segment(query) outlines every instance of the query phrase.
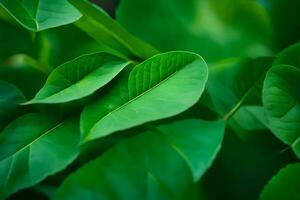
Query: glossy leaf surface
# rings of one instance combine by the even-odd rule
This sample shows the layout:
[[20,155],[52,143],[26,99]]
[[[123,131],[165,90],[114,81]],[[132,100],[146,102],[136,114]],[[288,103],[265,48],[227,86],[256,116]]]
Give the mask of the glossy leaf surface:
[[116,131],[122,130],[151,121],[168,117],[175,115],[187,109],[197,102],[201,95],[204,89],[208,74],[206,64],[200,56],[196,54],[184,52],[168,52],[170,53],[161,54],[153,57],[140,64],[136,65],[130,73],[128,78],[127,75],[106,94],[94,102],[86,106],[81,116],[81,128],[83,132],[83,138],[85,141],[105,136]]
[[263,98],[264,104],[268,118],[268,122],[271,129],[273,133],[285,143],[291,146],[294,150],[298,157],[300,157],[300,147],[299,143],[300,133],[300,69],[289,65],[277,65],[272,67],[268,73],[266,78],[264,84]]
[[45,85],[29,103],[59,103],[66,102],[82,98],[91,94],[97,90],[102,87],[114,78],[129,62],[109,54],[105,53],[96,53],[94,54],[86,55],[79,57],[60,66],[55,69],[49,76]]
[[1,0],[0,5],[6,9],[19,23],[28,29],[34,31],[40,31],[46,29],[55,27],[71,23],[79,19],[81,15],[67,0],[22,0],[24,1],[16,0]]
[[78,153],[79,129],[77,120],[73,119],[61,122],[54,117],[52,117],[42,114],[27,114],[17,119],[7,126],[0,135],[0,198],[3,198],[16,191],[33,185],[44,179],[45,177],[61,170],[64,168],[75,159]]

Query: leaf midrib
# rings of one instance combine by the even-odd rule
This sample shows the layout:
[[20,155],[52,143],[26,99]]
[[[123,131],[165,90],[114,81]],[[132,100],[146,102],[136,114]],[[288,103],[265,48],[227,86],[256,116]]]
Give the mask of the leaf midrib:
[[34,17],[30,15],[30,14],[26,8],[24,7],[23,3],[20,2],[21,5],[26,12],[27,14],[34,23],[35,25],[35,29],[38,30],[39,30],[39,25],[37,19],[39,11],[40,4],[40,0],[38,0],[38,3],[36,8],[36,12]]
[[7,157],[2,159],[0,162],[10,157],[13,157],[20,152],[24,150],[32,145],[36,142],[43,137],[47,135],[64,124],[67,121],[64,121],[58,124],[46,131],[42,134],[40,135],[32,141],[31,142],[27,144],[23,147],[16,151],[11,155],[10,155]]
[[35,19],[34,17],[35,21],[34,19],[36,25],[36,29],[39,30],[39,25],[38,21],[39,11],[40,10],[39,7],[40,9],[41,0],[38,0],[37,8],[35,9],[37,9],[36,12]]
[[95,123],[89,132],[89,134],[87,135],[85,140],[87,141],[92,134],[91,134],[93,131],[101,121],[114,113],[122,109],[133,102],[141,97],[146,94],[152,91],[156,88],[158,87],[167,81],[174,76],[180,71],[184,69],[186,67],[194,62],[194,61],[188,64],[184,67],[178,70],[177,70],[167,77],[157,84],[143,92],[137,96],[131,99],[127,102],[121,105],[114,110],[110,112],[106,115],[100,119],[99,119],[97,123]]
[[177,143],[173,143],[169,137],[162,131],[157,128],[154,128],[150,127],[151,131],[156,132],[156,133],[161,135],[164,140],[177,155],[182,159],[189,168],[191,172],[191,174],[194,180],[197,181],[195,177],[194,176],[193,168],[194,168],[190,163],[189,159],[188,158],[182,150],[175,144]]
[[[41,102],[45,102],[49,101],[49,99],[54,97],[55,96],[60,94],[73,87],[75,87],[77,86],[93,73],[96,71],[101,69],[104,65],[108,64],[109,63],[105,63],[105,64],[101,66],[94,70],[93,70],[84,76],[78,81],[74,83],[73,83],[68,79],[65,78],[65,80],[71,83],[71,85],[62,89],[62,90],[56,92],[47,97],[35,100],[32,101],[38,103]],[[127,62],[122,62],[115,64],[117,65],[121,65],[123,66],[121,70],[119,70],[117,74],[120,72],[127,66],[132,62],[129,61]],[[104,83],[106,84],[109,82]],[[115,76],[112,78],[113,79]],[[81,95],[80,98],[82,97]],[[86,96],[85,94],[84,96]]]

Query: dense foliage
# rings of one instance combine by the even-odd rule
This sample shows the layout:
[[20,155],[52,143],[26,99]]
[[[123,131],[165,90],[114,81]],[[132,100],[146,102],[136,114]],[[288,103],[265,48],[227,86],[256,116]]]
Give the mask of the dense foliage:
[[112,18],[101,7],[85,0],[0,0],[0,199],[35,199],[82,200],[86,199],[121,200],[159,199],[178,200],[208,199],[249,200],[255,199],[268,200],[300,199],[299,187],[300,181],[300,56],[300,0],[121,0]]

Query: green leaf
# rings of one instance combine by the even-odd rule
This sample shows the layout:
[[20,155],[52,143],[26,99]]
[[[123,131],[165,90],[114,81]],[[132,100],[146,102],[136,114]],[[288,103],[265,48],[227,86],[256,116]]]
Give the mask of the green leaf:
[[79,19],[82,15],[66,0],[22,0],[24,1],[16,0],[0,0],[0,6],[2,6],[23,26],[28,29],[32,31],[39,31],[71,23]]
[[299,143],[300,137],[300,104],[299,106],[300,98],[300,61],[299,57],[300,49],[300,43],[298,43],[289,47],[278,54],[273,64],[273,67],[270,69],[264,82],[263,93],[263,101],[267,116],[269,125],[269,127],[277,137],[292,148],[299,159],[300,157],[300,147]]
[[280,170],[277,175],[274,176],[271,180],[265,187],[261,194],[260,199],[261,200],[281,200],[285,199],[292,200],[298,200],[299,198],[300,173],[300,163],[296,163],[294,164],[290,164]]
[[17,111],[21,109],[20,108],[18,104],[25,101],[25,98],[20,90],[15,87],[15,86],[3,81],[0,81],[0,129],[1,129],[3,124],[12,117],[19,112]]
[[253,131],[266,130],[267,128],[267,123],[263,106],[244,106],[240,108],[231,119],[231,122],[243,129],[247,131]]
[[77,119],[72,119],[62,122],[61,122],[55,117],[50,117],[49,115],[39,114],[28,114],[19,118],[6,127],[0,135],[0,199],[4,198],[20,189],[28,187],[33,185],[44,179],[45,177],[63,169],[71,162],[75,159],[78,153],[79,129]]
[[300,115],[300,69],[289,65],[282,65],[274,65],[268,73],[264,83],[263,95],[263,99],[264,105],[268,119],[269,126],[274,134],[285,143],[291,146],[295,152],[298,157],[300,158]]
[[44,86],[31,101],[26,103],[62,103],[67,102],[85,97],[91,94],[97,90],[102,87],[110,81],[124,68],[130,63],[122,59],[106,53],[94,53],[96,54],[83,55],[56,68],[49,76],[45,85]]
[[[199,120],[183,120],[154,128],[144,133],[122,142],[97,159],[89,163],[68,178],[67,178],[58,191],[55,198],[60,200],[69,199],[130,199],[179,199],[197,199],[198,188],[193,182],[200,179],[212,162],[220,148],[224,132],[225,122],[211,122]],[[195,176],[193,181],[192,173]]]
[[68,0],[82,13],[83,17],[78,21],[75,24],[101,44],[115,53],[123,55],[123,56],[136,59],[136,58],[147,59],[159,52],[146,43],[136,38],[128,32],[116,22],[111,18],[99,7],[87,1],[83,0]]
[[209,72],[210,76],[206,87],[210,98],[203,103],[216,112],[220,115],[227,119],[231,117],[243,104],[261,104],[261,90],[264,78],[268,70],[271,66],[272,59],[267,57],[261,57],[263,58],[251,59],[227,59],[223,61],[210,65]]
[[192,51],[202,55],[205,60],[209,62],[215,61],[229,57],[253,57],[269,55],[269,49],[267,46],[270,40],[271,26],[267,13],[260,4],[254,1],[244,0],[184,0],[154,0],[150,1],[132,0],[122,0],[117,11],[117,21],[133,34],[143,39],[162,51],[179,50],[183,50]]
[[196,54],[185,52],[167,52],[169,53],[160,54],[151,58],[140,64],[135,66],[128,76],[126,76],[113,87],[110,91],[94,102],[86,106],[81,115],[81,128],[83,132],[83,139],[86,141],[105,136],[116,131],[127,129],[147,122],[172,116],[180,113],[187,109],[197,102],[201,95],[204,89],[208,74],[206,64],[200,56]]
[[15,63],[10,63],[11,61],[5,65],[0,67],[0,80],[2,80],[10,83],[14,85],[21,90],[25,97],[28,99],[32,98],[42,86],[46,79],[46,75],[34,68],[27,64],[19,63],[21,64]]
[[277,55],[273,65],[285,64],[293,66],[300,68],[300,61],[299,57],[300,49],[300,42],[289,47],[281,52]]
[[231,127],[238,135],[241,139],[246,140],[253,139],[251,138],[255,137],[263,131],[269,130],[268,129],[268,125],[266,116],[265,111],[263,106],[243,106],[236,112],[228,122]]
[[205,191],[209,200],[254,200],[259,199],[259,196],[264,186],[277,171],[289,163],[297,161],[293,153],[289,151],[282,151],[287,147],[268,131],[253,132],[254,136],[251,137],[251,140],[241,140],[227,125],[225,136],[223,140],[222,147],[217,157],[212,166],[201,180],[201,184],[205,186]]

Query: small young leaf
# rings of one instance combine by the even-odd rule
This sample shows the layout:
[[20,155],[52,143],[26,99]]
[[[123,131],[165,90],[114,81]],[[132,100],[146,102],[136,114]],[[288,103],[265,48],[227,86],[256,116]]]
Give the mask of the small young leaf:
[[99,7],[85,0],[68,0],[82,13],[83,17],[78,21],[76,23],[82,30],[86,32],[97,41],[102,45],[106,46],[112,51],[116,54],[120,54],[127,57],[132,58],[138,58],[147,59],[159,52],[148,44],[136,38],[128,32],[116,22],[111,18]]
[[19,118],[6,127],[0,135],[0,199],[4,198],[20,189],[28,187],[33,185],[44,179],[45,177],[63,169],[76,158],[79,150],[78,146],[79,138],[79,128],[77,119],[72,119],[61,122],[54,117],[42,114],[28,114]]
[[21,1],[19,0],[0,0],[0,6],[2,6],[22,25],[26,28],[33,31],[39,31],[71,23],[79,19],[82,15],[66,0],[25,0]]
[[261,194],[260,199],[261,200],[281,200],[285,199],[290,200],[299,200],[299,196],[300,174],[300,163],[296,163],[294,164],[290,164],[288,165],[284,168],[280,170],[278,174],[274,176],[271,180],[265,187]]
[[85,97],[91,94],[97,90],[102,87],[110,81],[124,68],[129,64],[129,62],[115,56],[105,53],[96,53],[93,54],[81,56],[58,67],[50,74],[47,81],[45,85],[37,94],[32,100],[26,103],[60,103],[67,102]]
[[285,143],[291,146],[295,152],[298,157],[300,158],[300,93],[300,69],[289,65],[274,65],[268,73],[264,83],[263,95],[263,99],[264,105],[268,119],[269,126],[274,134]]
[[[185,120],[159,126],[151,129],[144,133],[122,142],[97,159],[89,163],[65,180],[65,181],[59,189],[54,199],[64,200],[67,199],[121,199],[125,200],[140,199],[172,199],[176,200],[189,199],[198,199],[198,190],[194,182],[200,179],[211,164],[221,146],[225,126],[225,122],[210,122],[199,120]],[[193,181],[192,173],[195,176]]]
[[199,55],[186,52],[170,52],[157,55],[134,67],[129,76],[120,81],[106,94],[94,102],[87,105],[81,115],[81,128],[83,132],[83,139],[86,141],[105,136],[116,131],[122,130],[148,122],[172,116],[180,113],[187,109],[197,102],[201,95],[204,89],[208,74],[207,65]]

